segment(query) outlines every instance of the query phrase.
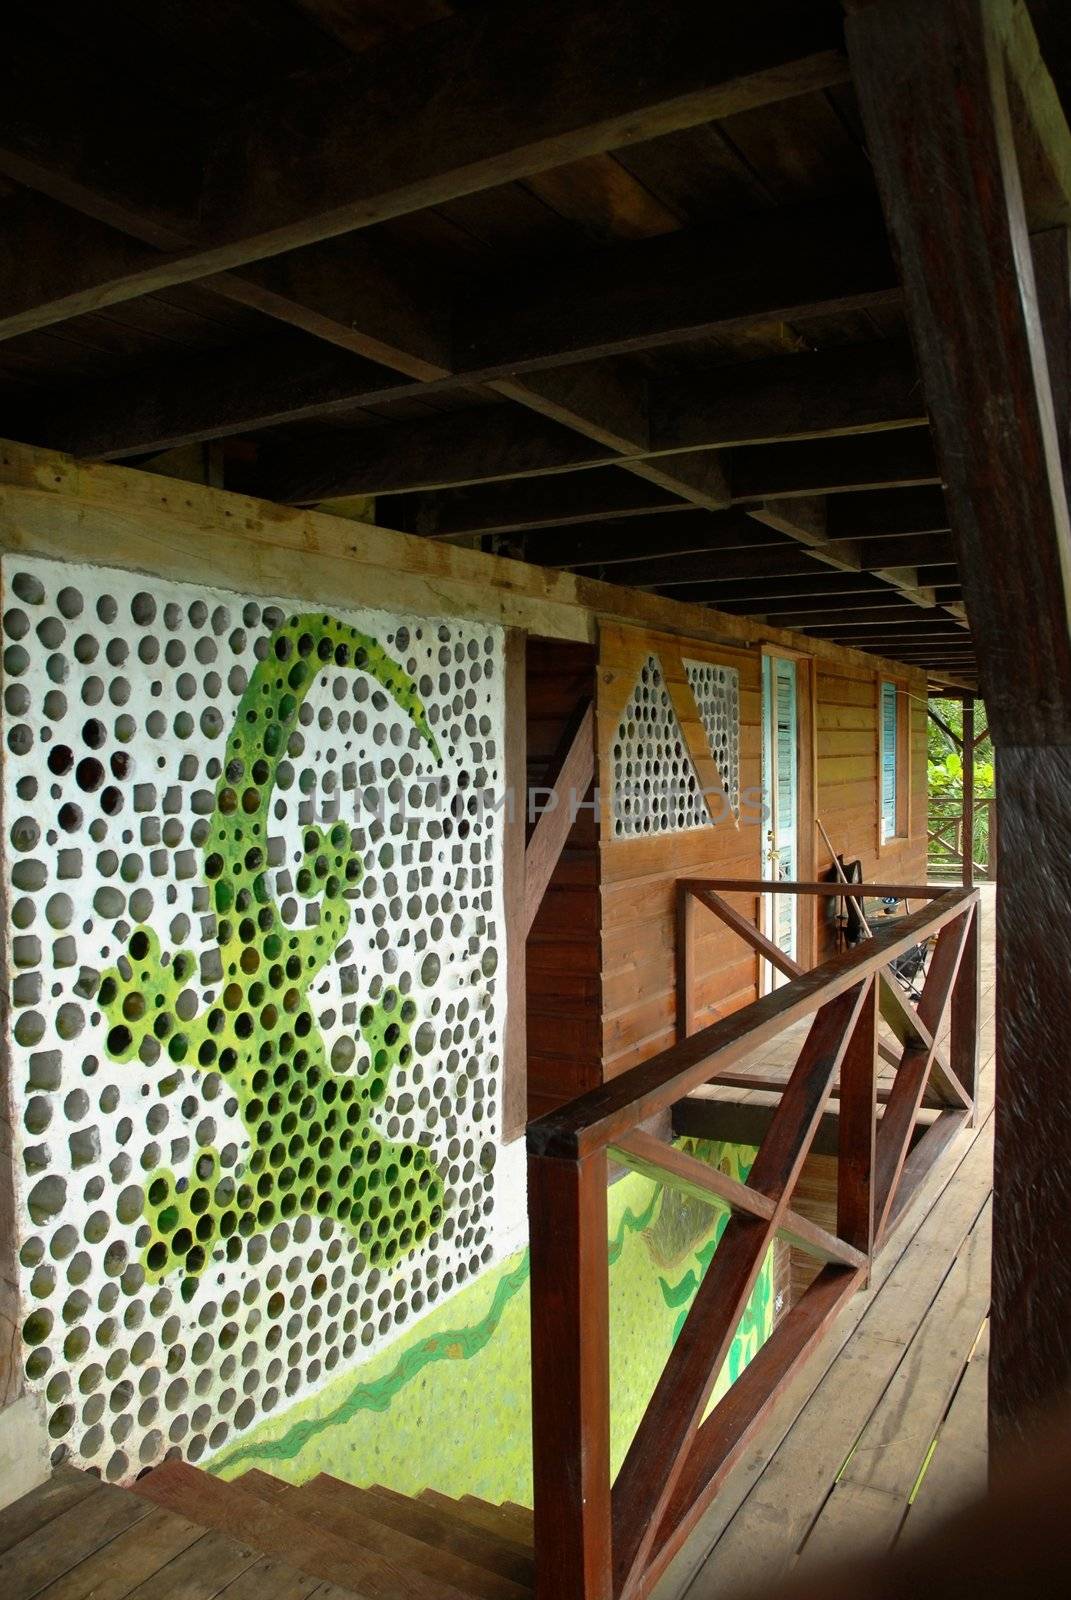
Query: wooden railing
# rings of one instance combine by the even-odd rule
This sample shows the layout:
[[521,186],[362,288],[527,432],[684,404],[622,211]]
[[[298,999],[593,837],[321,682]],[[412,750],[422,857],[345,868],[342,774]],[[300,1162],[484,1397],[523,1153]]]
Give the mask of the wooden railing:
[[[978,919],[976,890],[926,888],[888,891],[928,903],[882,928],[871,939],[808,972],[795,971],[784,985],[722,1021],[680,1038],[670,1049],[528,1125],[536,1577],[536,1600],[636,1600],[647,1594],[711,1500],[777,1395],[848,1297],[866,1282],[872,1255],[949,1139],[972,1115],[977,1073]],[[619,1472],[611,1482],[607,1176],[610,1157],[665,1183],[729,1205],[731,1216]],[[808,1016],[813,1020],[748,1176],[741,1184],[644,1131],[644,1125]],[[818,1256],[824,1267],[708,1417],[709,1399],[770,1244],[779,1233]],[[792,1192],[826,1106],[835,1093],[840,1111],[836,1233],[824,1230],[792,1210]],[[730,891],[829,895],[846,892],[841,885],[686,880],[680,892],[689,901]],[[913,1006],[889,971],[889,962],[929,938],[936,941],[920,1002]],[[899,1043],[898,1068],[878,1118],[878,1006]],[[923,1102],[939,1107],[938,1116],[913,1145]],[[741,918],[737,931],[772,960],[762,936]],[[951,1017],[948,1056],[936,1044],[947,1015]],[[860,892],[884,894],[882,886],[860,886]]]
[[931,870],[961,875],[966,857],[966,841],[969,833],[973,835],[971,857],[973,876],[976,880],[995,881],[997,873],[997,824],[995,796],[980,796],[973,799],[973,818],[969,818],[961,802],[931,795],[927,818],[928,864]]

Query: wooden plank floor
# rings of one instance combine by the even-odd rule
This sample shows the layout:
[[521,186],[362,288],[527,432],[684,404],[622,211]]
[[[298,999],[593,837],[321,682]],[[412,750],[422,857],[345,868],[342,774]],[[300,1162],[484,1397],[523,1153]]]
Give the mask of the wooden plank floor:
[[[830,1561],[911,1539],[984,1488],[994,1072],[994,887],[982,887],[982,1064],[977,1125],[961,1131],[925,1182],[876,1262],[872,1286],[854,1298],[774,1408],[761,1431],[655,1592],[655,1600],[711,1600],[760,1590],[796,1569],[810,1573]],[[777,1065],[768,1055],[754,1067],[767,1072]]]

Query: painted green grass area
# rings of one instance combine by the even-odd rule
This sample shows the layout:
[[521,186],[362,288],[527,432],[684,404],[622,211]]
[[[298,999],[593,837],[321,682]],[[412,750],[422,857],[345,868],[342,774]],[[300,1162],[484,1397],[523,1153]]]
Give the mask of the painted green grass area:
[[[207,1465],[225,1479],[256,1466],[295,1484],[325,1471],[361,1487],[377,1482],[409,1494],[428,1488],[531,1504],[529,1284],[528,1253],[523,1250],[424,1318],[418,1330],[258,1427]],[[630,1174],[609,1190],[612,1440],[613,1467],[616,1472],[713,1254],[727,1219],[726,1209],[692,1200],[647,1179]],[[772,1258],[767,1256],[711,1402],[715,1402],[758,1350],[773,1326]],[[727,1145],[690,1143],[691,1151],[737,1178],[745,1178],[754,1152]]]

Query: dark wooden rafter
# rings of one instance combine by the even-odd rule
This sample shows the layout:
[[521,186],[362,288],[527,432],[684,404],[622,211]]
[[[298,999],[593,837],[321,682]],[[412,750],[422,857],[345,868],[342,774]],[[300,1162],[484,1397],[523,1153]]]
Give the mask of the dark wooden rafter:
[[560,529],[533,529],[518,542],[527,560],[537,564],[585,571],[593,567],[610,581],[616,581],[618,566],[671,556],[708,555],[715,551],[732,552],[764,546],[783,546],[785,542],[777,533],[768,533],[739,508],[720,512],[699,512],[687,518],[659,511],[627,521],[583,522]]
[[[730,492],[732,500],[741,504],[868,486],[876,489],[900,482],[937,481],[932,452],[925,430],[910,429],[871,436],[743,448],[730,453]],[[383,513],[393,527],[440,537],[514,529],[619,515],[618,496],[642,491],[620,487],[617,473],[586,472],[542,484],[476,486],[463,489],[392,496]],[[667,459],[675,474],[717,452],[687,452]],[[673,503],[669,490],[643,495],[643,510],[666,510]],[[546,516],[533,514],[532,499],[537,491],[562,509]]]
[[[434,536],[515,540],[572,524],[744,507],[788,528],[810,498],[826,504],[824,539],[795,538],[819,567],[874,576],[915,607],[939,604],[905,552],[883,563],[860,540],[943,525],[922,387],[905,341],[812,349],[791,330],[854,313],[895,313],[902,299],[881,215],[868,196],[762,208],[725,225],[655,226],[656,234],[505,271],[491,250],[473,247],[464,270],[451,258],[441,272],[377,224],[544,172],[549,168],[845,81],[839,7],[758,0],[730,31],[690,3],[660,29],[619,0],[574,9],[558,2],[534,25],[490,13],[464,17],[305,78],[297,91],[284,82],[252,104],[222,103],[187,130],[182,113],[165,106],[144,152],[130,135],[133,106],[89,67],[48,80],[34,36],[16,28],[5,61],[17,114],[0,145],[0,167],[26,186],[20,259],[0,260],[0,336],[188,282],[282,324],[275,336],[72,393],[21,410],[16,431],[82,455],[121,458],[324,417],[336,432],[263,438],[256,462],[236,451],[227,468],[233,486],[297,504],[381,496],[377,521]],[[660,347],[742,335],[781,322],[796,353],[716,369],[717,375],[655,375],[633,358]],[[339,432],[347,411],[477,389],[508,403]],[[374,139],[375,158],[353,163],[355,143],[390,105],[391,134]],[[582,42],[599,41],[600,81],[580,93]],[[902,506],[874,525],[862,505],[886,487]],[[701,581],[739,580],[746,571],[738,555]],[[313,97],[331,137],[312,137],[304,117]],[[804,574],[789,555],[784,573],[760,559],[748,576]],[[441,84],[462,81],[472,90],[465,109]],[[159,145],[165,182],[154,187],[147,164]]]
[[[617,0],[577,8],[559,3],[527,18],[501,8],[330,69],[325,75],[186,129],[171,124],[158,140],[166,153],[181,152],[202,174],[193,193],[182,193],[175,214],[142,222],[155,157],[143,114],[111,93],[94,102],[85,79],[73,102],[90,131],[83,142],[50,57],[31,39],[6,51],[5,99],[27,113],[8,122],[0,163],[10,176],[110,224],[149,238],[144,264],[136,273],[97,257],[83,289],[83,310],[245,265],[624,144],[844,81],[847,69],[833,9],[805,17],[775,0],[757,0],[731,32],[694,0],[661,19]],[[21,309],[23,328],[74,313],[68,272],[52,300]]]
[[[832,213],[823,208],[791,217],[761,218],[736,230],[736,273],[725,270],[723,230],[706,258],[689,232],[622,246],[584,262],[585,288],[562,294],[560,326],[547,326],[540,354],[522,377],[462,360],[455,348],[456,311],[441,284],[414,280],[414,269],[384,242],[368,235],[316,247],[316,252],[356,257],[331,263],[347,287],[336,340],[321,271],[297,270],[309,251],[279,258],[270,270],[300,281],[307,300],[317,288],[320,311],[299,323],[307,338],[279,335],[277,347],[197,360],[138,383],[109,384],[40,413],[35,424],[42,441],[83,454],[111,458],[379,403],[496,379],[495,390],[559,424],[590,417],[594,460],[915,425],[927,420],[910,354],[899,341],[767,361],[719,374],[718,388],[698,381],[632,384],[614,365],[597,361],[605,289],[597,269],[620,279],[630,307],[628,350],[646,349],[665,340],[670,325],[675,342],[693,340],[751,321],[814,313],[815,303],[794,273],[800,240],[815,238],[827,255],[827,306],[849,307],[836,296],[846,270],[841,258],[860,228],[874,230],[873,213]],[[277,455],[258,486],[269,498],[302,501],[469,481],[473,466],[425,485],[413,472],[425,443],[432,462],[443,459],[446,418],[385,430],[378,444],[367,429],[356,439],[336,435],[296,442]],[[526,288],[512,282],[508,304],[492,311],[482,299],[479,312],[491,322],[524,318]],[[261,294],[246,301],[267,313],[282,308]],[[894,280],[884,243],[882,272],[886,283]],[[311,335],[346,347],[325,353]],[[566,358],[582,366],[579,374],[555,365]],[[714,254],[722,261],[723,280],[711,273]],[[551,277],[569,278],[562,266]]]
[[1071,734],[1071,529],[1068,514],[1068,356],[1071,327],[1071,131],[1032,34],[1027,8],[1014,0],[944,0],[939,4],[880,2],[849,18],[848,39],[875,169],[902,267],[908,313],[927,391],[964,586],[979,644],[979,680],[997,753],[1001,888],[998,898],[998,1074],[989,1414],[993,1454],[1029,1435],[1071,1385],[1071,1289],[1066,1271],[1068,1104],[1063,1077],[1068,941],[1066,852]]

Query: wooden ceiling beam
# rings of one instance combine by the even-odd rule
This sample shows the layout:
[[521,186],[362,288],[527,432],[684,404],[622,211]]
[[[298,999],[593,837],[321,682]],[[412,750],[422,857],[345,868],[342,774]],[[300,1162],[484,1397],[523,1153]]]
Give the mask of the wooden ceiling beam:
[[650,430],[652,451],[782,442],[926,425],[927,417],[911,349],[905,341],[891,340],[722,367],[704,375],[650,386]]
[[[964,629],[956,630],[937,625],[930,629],[920,628],[917,622],[918,612],[903,608],[904,616],[854,621],[834,617],[828,622],[819,624],[812,616],[799,630],[805,632],[820,628],[824,635],[832,637],[835,632],[837,641],[850,643],[867,640],[873,643],[884,639],[915,643],[943,642],[958,648],[962,643],[971,644],[971,635]],[[778,626],[791,627],[789,623],[782,619]]]
[[[303,354],[299,335],[203,358],[125,383],[103,385],[48,403],[22,426],[37,441],[93,458],[114,459],[184,444],[487,380],[497,392],[625,457],[656,455],[762,439],[768,441],[918,424],[925,420],[908,350],[897,341],[722,368],[702,379],[649,384],[616,364],[591,360],[599,334],[580,299],[570,305],[561,329],[547,329],[538,369],[498,377],[455,356],[450,297],[438,281],[416,280],[411,260],[374,233],[337,240],[275,258],[254,269],[271,287],[219,276],[208,285],[312,335]],[[685,339],[731,324],[739,311],[739,286],[734,278],[719,286],[692,233],[615,247],[596,256],[628,283],[632,348],[660,340],[667,308],[676,298],[675,332]],[[740,224],[733,234],[751,309],[763,321],[783,314],[795,276],[798,236],[816,234],[831,251],[824,281],[829,304],[844,281],[843,255],[856,222],[839,217],[842,240],[830,243],[825,209]],[[269,472],[271,496],[304,503],[314,485],[323,499],[420,487],[403,476],[392,478],[378,446],[364,475],[352,441],[338,436],[289,444]],[[8,274],[21,307],[28,292],[18,262]],[[524,316],[524,291],[513,285],[507,316]],[[602,298],[595,283],[587,289],[592,315],[603,316]],[[313,340],[337,344],[348,353],[329,359]],[[57,218],[52,235],[62,264],[64,230]],[[884,281],[895,282],[884,241]],[[776,224],[777,245],[771,266],[768,235]],[[495,324],[500,314],[483,302],[480,313]],[[725,230],[718,230],[716,248],[724,253]],[[0,278],[0,319],[6,292]]]
[[723,334],[765,320],[786,320],[900,304],[900,290],[879,211],[871,203],[842,203],[760,213],[736,224],[677,232],[592,252],[498,286],[477,282],[455,311],[454,358],[457,370],[471,375],[506,376],[551,364],[616,355]]
[[954,549],[951,533],[921,535],[914,537],[894,537],[862,540],[858,546],[863,563],[869,570],[892,565],[913,565],[920,568],[951,564],[954,560]]
[[[84,54],[62,46],[48,33],[48,8],[9,8],[4,18],[4,49],[0,57],[0,101],[5,109],[0,129],[0,172],[57,203],[155,248],[139,252],[145,264],[161,251],[180,249],[194,228],[203,174],[203,149],[200,129],[152,91],[148,74],[123,73],[121,80],[95,70]],[[94,260],[98,286],[110,269],[103,251]],[[116,250],[130,249],[119,238],[113,233]],[[47,222],[49,209],[43,208],[39,221]],[[67,271],[82,265],[72,258]]]
[[568,569],[609,568],[622,563],[779,544],[783,542],[775,535],[766,533],[739,510],[699,512],[684,518],[676,512],[634,516],[621,523],[609,521],[571,526],[560,531],[538,528],[524,534],[519,542],[525,560],[537,564]]
[[894,589],[887,586],[877,591],[844,595],[822,595],[807,597],[771,598],[767,601],[746,602],[767,617],[782,616],[803,617],[809,615],[820,617],[843,615],[863,621],[880,620],[887,616],[907,614],[903,599]]
[[836,599],[886,594],[888,587],[883,581],[869,574],[857,574],[828,570],[815,566],[813,573],[795,577],[770,578],[762,581],[738,581],[715,585],[702,585],[711,590],[711,597],[718,593],[718,603],[728,605],[754,605],[759,602],[787,600]]
[[[652,482],[681,468],[678,453],[722,448],[739,441],[811,438],[925,424],[909,349],[892,341],[828,353],[803,355],[718,369],[702,379],[647,385],[648,448],[638,453]],[[576,437],[540,418],[509,417],[502,410],[474,412],[471,422],[462,414],[281,443],[268,455],[252,486],[264,497],[289,503],[316,504],[335,498],[439,488],[610,462],[633,453],[617,428],[615,449],[594,439],[578,451]],[[519,444],[530,432],[534,447],[502,453],[497,447],[498,429]],[[594,370],[585,366],[595,388],[582,402],[587,416],[604,391]],[[560,402],[543,406],[577,427],[575,401],[564,413]],[[572,368],[542,373],[541,378],[568,382]],[[615,372],[602,368],[606,392],[614,391]],[[481,423],[487,430],[487,448],[480,439]]]
[[[98,262],[97,283],[84,287],[83,311],[233,269],[630,143],[847,81],[847,69],[835,7],[804,13],[786,0],[749,0],[731,20],[701,0],[685,0],[666,16],[623,0],[559,1],[527,12],[503,6],[403,39],[396,48],[376,50],[190,128],[163,126],[159,106],[147,111],[80,60],[68,95],[53,56],[30,36],[5,51],[5,113],[14,103],[24,114],[6,117],[0,169],[67,204],[125,229],[158,248],[136,272]],[[159,181],[180,158],[199,175],[194,195],[182,181],[178,217],[162,226],[155,214],[173,186]],[[76,312],[59,281],[56,295],[39,306],[37,327]]]
[[[902,432],[836,440],[744,448],[725,452],[691,452],[665,460],[679,480],[714,459],[726,460],[734,503],[748,504],[778,495],[788,498],[821,489],[833,492],[841,486],[882,488],[895,481],[913,481],[936,472],[928,439],[922,430],[909,429]],[[600,503],[600,485],[610,485],[619,473],[602,471],[559,475],[541,484],[491,485],[391,496],[382,503],[385,525],[440,536],[530,528],[554,522],[589,520],[594,514],[591,507]],[[663,510],[669,507],[671,491],[658,498],[659,482],[650,484],[651,496],[625,491],[629,510]],[[851,566],[854,554],[842,544],[838,549],[826,546],[831,560]],[[609,504],[598,515],[615,515],[620,491],[613,487]],[[646,471],[648,462],[626,464]],[[553,508],[541,517],[539,506]]]
[[510,483],[451,489],[437,493],[400,495],[383,500],[377,508],[379,524],[407,532],[443,538],[477,534],[505,533],[648,514],[688,514],[694,509],[659,486],[609,468],[534,479],[520,486]]
[[750,502],[786,497],[824,495],[859,489],[888,489],[899,485],[937,483],[939,476],[928,431],[907,428],[901,431],[848,438],[776,445],[748,446],[733,452],[731,473],[734,502]]
[[795,539],[809,549],[818,564],[850,572],[871,571],[906,600],[919,607],[929,608],[935,604],[933,589],[921,583],[916,568],[895,557],[893,565],[876,561],[868,566],[861,544],[857,541],[829,539],[828,534],[831,508],[838,498],[834,496],[799,497],[764,501],[750,512],[755,518]]
[[815,570],[815,563],[807,551],[797,547],[780,547],[718,551],[696,554],[687,558],[668,557],[607,566],[603,574],[606,581],[642,588],[658,587],[667,591],[675,590],[679,599],[681,589],[700,583],[708,585],[773,577],[805,576]]
[[872,493],[842,494],[828,502],[827,537],[833,540],[908,536],[949,531],[950,525],[943,490],[939,487],[898,487],[881,496]]
[[915,608],[897,603],[897,596],[891,592],[885,605],[863,605],[853,602],[833,604],[823,612],[808,603],[794,611],[777,604],[768,607],[758,604],[750,614],[761,616],[772,625],[803,631],[817,628],[828,632],[832,638],[843,628],[859,627],[863,628],[872,627],[875,632],[882,627],[894,631],[900,621],[919,614]]

